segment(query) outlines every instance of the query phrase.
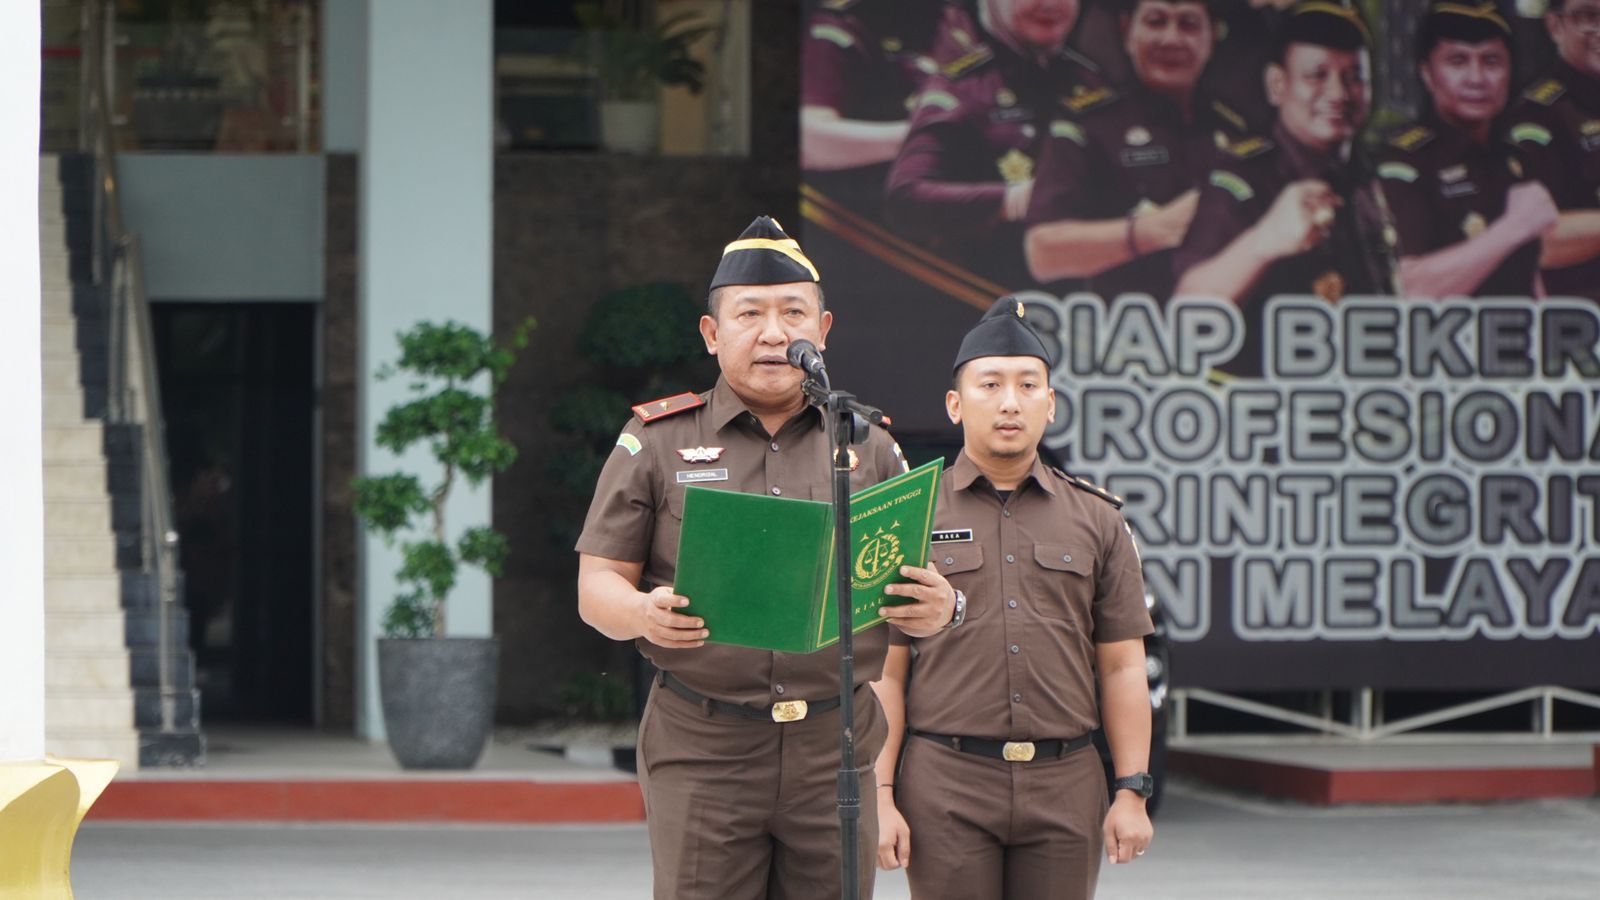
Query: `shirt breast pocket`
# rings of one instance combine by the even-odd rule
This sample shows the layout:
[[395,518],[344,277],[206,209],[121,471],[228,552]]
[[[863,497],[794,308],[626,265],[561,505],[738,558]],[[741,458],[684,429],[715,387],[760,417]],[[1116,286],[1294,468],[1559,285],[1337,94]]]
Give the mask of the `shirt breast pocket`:
[[968,603],[965,620],[969,621],[983,617],[996,598],[983,597],[976,574],[983,566],[982,546],[971,542],[933,543],[928,558],[936,570],[967,596]]
[[1093,558],[1089,551],[1079,546],[1041,542],[1034,545],[1034,565],[1028,568],[1028,582],[1026,586],[1029,602],[1041,617],[1064,620],[1080,627],[1092,611],[1094,569]]

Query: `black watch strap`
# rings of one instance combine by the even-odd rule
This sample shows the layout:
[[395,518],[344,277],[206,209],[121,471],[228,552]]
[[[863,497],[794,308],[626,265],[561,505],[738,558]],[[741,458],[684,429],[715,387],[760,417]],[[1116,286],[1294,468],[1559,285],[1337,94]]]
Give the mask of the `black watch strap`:
[[1123,790],[1132,790],[1142,798],[1148,799],[1154,793],[1154,777],[1145,771],[1131,775],[1117,778],[1112,785],[1113,793]]

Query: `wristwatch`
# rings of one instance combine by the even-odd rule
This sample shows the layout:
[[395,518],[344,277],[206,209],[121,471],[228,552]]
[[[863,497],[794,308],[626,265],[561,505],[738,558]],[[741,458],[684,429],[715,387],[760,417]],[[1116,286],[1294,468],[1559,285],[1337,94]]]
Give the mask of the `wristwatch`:
[[1146,772],[1140,772],[1132,775],[1117,778],[1112,784],[1112,793],[1123,790],[1131,790],[1144,799],[1151,797],[1154,791],[1154,777]]
[[950,622],[943,626],[943,630],[950,630],[955,628],[962,624],[966,615],[967,602],[963,592],[956,588],[955,593],[954,611]]

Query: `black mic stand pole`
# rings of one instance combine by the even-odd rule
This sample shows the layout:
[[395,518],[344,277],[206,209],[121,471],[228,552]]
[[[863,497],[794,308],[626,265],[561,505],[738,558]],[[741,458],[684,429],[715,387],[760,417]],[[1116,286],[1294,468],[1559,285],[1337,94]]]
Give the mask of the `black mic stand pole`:
[[859,897],[858,830],[861,806],[859,774],[857,770],[853,728],[854,710],[853,607],[851,577],[851,542],[849,515],[849,445],[858,439],[865,441],[869,422],[881,423],[882,411],[857,402],[852,394],[832,390],[826,371],[820,367],[801,385],[810,403],[823,408],[833,448],[832,504],[834,521],[834,549],[840,661],[839,712],[841,761],[837,779],[837,804],[841,837],[841,883],[843,900],[855,900]]

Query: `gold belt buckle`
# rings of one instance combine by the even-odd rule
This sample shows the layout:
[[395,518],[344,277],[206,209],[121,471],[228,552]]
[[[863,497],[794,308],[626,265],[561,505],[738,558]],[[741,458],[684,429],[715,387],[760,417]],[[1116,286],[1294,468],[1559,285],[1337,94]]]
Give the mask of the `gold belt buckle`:
[[1023,762],[1032,761],[1035,756],[1035,746],[1033,742],[1024,741],[1022,742],[1006,742],[1003,748],[1003,758],[1008,761],[1015,762]]
[[771,715],[773,720],[780,723],[797,721],[806,718],[808,711],[807,700],[791,700],[775,703],[771,708]]

